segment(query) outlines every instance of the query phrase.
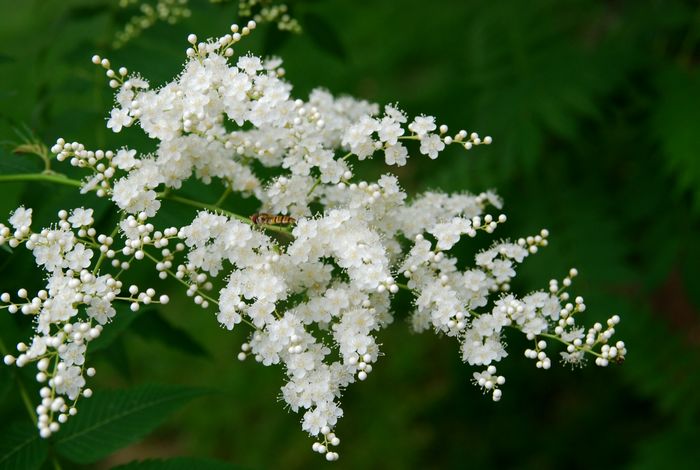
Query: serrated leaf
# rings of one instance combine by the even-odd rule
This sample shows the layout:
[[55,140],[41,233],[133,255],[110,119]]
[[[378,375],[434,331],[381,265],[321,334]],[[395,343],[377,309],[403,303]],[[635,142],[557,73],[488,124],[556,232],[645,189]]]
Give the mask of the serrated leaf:
[[224,462],[207,459],[184,457],[162,460],[148,460],[131,462],[114,468],[111,470],[235,470],[243,468]]
[[99,391],[91,398],[80,403],[79,414],[68,422],[56,436],[55,447],[60,454],[74,462],[83,464],[92,463],[131,443],[136,442],[159,426],[169,415],[191,400],[205,393],[202,389],[151,384],[125,390]]
[[19,157],[2,152],[0,155],[0,174],[27,173],[40,172],[41,166],[38,161]]
[[139,316],[132,331],[143,338],[158,341],[164,345],[188,354],[199,356],[209,356],[208,351],[186,330],[173,325],[164,318],[160,312],[153,310],[143,315]]
[[308,34],[308,36],[319,48],[340,59],[345,59],[347,54],[344,46],[334,27],[329,24],[326,19],[316,14],[311,13],[307,13],[303,18],[302,22],[304,31]]
[[700,209],[700,132],[698,132],[698,109],[700,109],[700,73],[693,73],[685,71],[669,69],[664,69],[659,75],[657,82],[660,96],[659,104],[654,110],[653,122],[655,134],[660,143],[668,169],[675,175],[681,189],[689,191],[693,194],[696,209]]
[[28,424],[14,425],[0,434],[0,470],[31,470],[40,468],[46,459],[48,454],[48,445],[46,440],[40,438],[35,427]]

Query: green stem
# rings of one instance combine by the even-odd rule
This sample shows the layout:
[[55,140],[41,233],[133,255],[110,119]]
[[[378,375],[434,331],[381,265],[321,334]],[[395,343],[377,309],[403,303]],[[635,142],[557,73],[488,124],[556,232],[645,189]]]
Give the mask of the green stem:
[[[572,345],[572,343],[568,342],[557,336],[547,333],[541,333],[536,336],[540,336],[555,340],[567,346]],[[578,347],[574,346],[576,349],[585,353],[589,353],[593,355],[598,357],[602,357],[602,355],[596,352],[590,347]],[[400,289],[410,291],[408,292],[413,292],[407,285],[400,283],[395,283]],[[509,327],[518,331],[523,332],[515,326],[509,325]],[[479,316],[479,314],[471,310],[469,312],[475,316]]]
[[307,195],[307,197],[309,197],[319,185],[321,182],[320,178],[317,178],[314,184],[308,192]]
[[[100,252],[100,255],[95,266],[93,270],[93,275],[97,274],[102,264],[106,258],[106,252]],[[116,235],[120,227],[121,221],[123,220],[123,216],[119,217],[119,221],[113,230],[108,237],[112,238]]]
[[40,181],[56,183],[76,187],[82,187],[82,182],[62,175],[41,173],[37,173],[35,174],[18,174],[0,175],[0,182],[27,181]]
[[176,202],[193,207],[197,208],[206,209],[215,212],[223,213],[239,220],[242,222],[252,225],[252,221],[248,218],[239,214],[234,213],[230,211],[220,208],[213,204],[209,204],[178,196],[171,194],[165,194],[161,198]]
[[[166,195],[162,198],[193,207],[204,209],[225,214],[249,225],[254,225],[250,219],[246,217],[218,207],[216,205],[208,204],[189,199],[174,195]],[[272,225],[264,225],[259,225],[267,230],[283,234],[291,237],[291,233],[285,228]]]
[[[568,342],[557,336],[547,333],[541,333],[536,336],[540,336],[555,340],[567,346],[572,345],[572,343]],[[574,346],[576,349],[585,353],[589,353],[598,357],[602,357],[602,355],[594,351],[592,348],[594,345],[589,348],[584,346],[578,347]]]
[[231,186],[227,185],[226,189],[214,205],[214,206],[219,207],[225,200],[231,192]]
[[[82,187],[82,182],[65,176],[39,173],[41,174],[20,174],[0,175],[0,182],[27,181],[40,181],[56,183],[76,187]],[[170,200],[194,207],[205,209],[226,214],[252,226],[252,221],[246,217],[218,207],[217,204],[221,204],[221,200],[214,204],[208,204],[177,196],[166,193],[162,193],[158,196],[162,199],[166,199]],[[292,236],[288,229],[272,225],[260,225],[266,230]]]
[[[308,192],[306,197],[309,197],[321,183],[321,179],[322,178],[318,177],[315,182],[314,184]],[[343,156],[340,160],[346,160],[352,156],[354,154],[351,152],[349,152]]]
[[60,464],[55,455],[51,455],[51,462],[55,470],[62,470],[62,468]]
[[[182,279],[177,277],[175,273],[168,269],[163,270],[171,277],[181,284],[189,289],[190,285]],[[195,293],[201,296],[208,301],[217,306],[219,306],[219,302],[198,289]],[[146,257],[153,261],[156,265],[159,261],[147,251],[143,250]],[[242,322],[257,330],[257,327],[246,319],[242,317]]]

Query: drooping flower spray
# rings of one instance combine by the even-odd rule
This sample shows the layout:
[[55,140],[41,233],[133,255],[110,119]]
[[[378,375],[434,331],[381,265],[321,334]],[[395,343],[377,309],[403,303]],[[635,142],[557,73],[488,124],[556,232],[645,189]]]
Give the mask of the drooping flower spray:
[[[39,433],[47,438],[78,411],[78,398],[92,395],[86,381],[95,373],[85,358],[92,342],[116,315],[115,302],[127,302],[133,311],[151,303],[167,304],[168,298],[149,286],[125,286],[120,279],[125,271],[146,264],[154,265],[160,278],[175,277],[191,298],[226,329],[245,328],[251,332],[237,357],[282,367],[287,378],[281,394],[291,410],[302,413],[301,428],[316,438],[312,449],[335,461],[340,440],[333,430],[344,412],[339,401],[346,386],[367,379],[381,357],[377,334],[396,318],[390,301],[401,288],[415,297],[409,323],[418,331],[431,330],[456,339],[464,362],[477,367],[473,382],[498,402],[505,380],[494,365],[509,355],[502,338],[507,329],[521,331],[531,343],[524,355],[546,370],[557,356],[554,345],[562,343],[561,361],[580,365],[590,355],[600,367],[625,358],[625,343],[612,340],[619,316],[586,329],[578,322],[587,305],[567,292],[577,272],[572,269],[562,281],[551,280],[546,288],[520,297],[509,289],[519,264],[548,243],[548,230],[516,240],[498,242],[475,255],[471,268],[459,269],[451,250],[461,238],[493,233],[506,221],[498,195],[488,192],[477,194],[428,192],[409,198],[391,172],[374,181],[358,181],[352,167],[367,158],[382,157],[388,166],[404,166],[415,152],[434,160],[448,145],[468,149],[492,143],[492,139],[462,130],[452,133],[432,116],[409,117],[396,105],[383,107],[349,97],[335,97],[323,89],[314,90],[307,100],[294,98],[280,59],[234,54],[233,47],[256,27],[253,21],[242,28],[233,24],[230,34],[203,42],[191,34],[183,73],[155,90],[145,79],[96,55],[92,62],[104,68],[117,97],[106,126],[115,132],[136,125],[158,143],[155,153],[143,154],[136,149],[88,150],[84,144],[59,139],[51,150],[58,160],[86,170],[80,191],[111,199],[120,212],[120,221],[110,233],[97,233],[89,207],[60,211],[57,223],[42,229],[32,229],[32,209],[18,208],[0,229],[0,242],[15,248],[24,243],[46,275],[46,288],[32,295],[22,288],[16,295],[2,294],[3,309],[35,317],[35,335],[5,358],[5,364],[37,367],[36,380],[43,384],[37,413]],[[265,216],[237,213],[178,195],[178,188],[191,177],[207,183],[218,178],[229,192],[255,198]],[[202,209],[187,226],[156,228],[150,221],[164,204],[187,204]],[[263,178],[255,168],[273,168],[276,176]],[[218,292],[213,289],[215,278],[226,281]]]

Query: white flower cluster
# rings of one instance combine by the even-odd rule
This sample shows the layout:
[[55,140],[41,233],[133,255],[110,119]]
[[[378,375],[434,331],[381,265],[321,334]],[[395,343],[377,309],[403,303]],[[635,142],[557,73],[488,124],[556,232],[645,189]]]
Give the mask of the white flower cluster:
[[[132,310],[138,310],[140,305],[153,302],[168,303],[167,295],[154,300],[155,291],[150,288],[140,293],[137,286],[130,286],[130,297],[119,297],[122,287],[119,275],[101,274],[99,269],[104,259],[113,258],[115,268],[128,269],[128,262],[117,260],[117,254],[112,248],[113,236],[96,233],[92,209],[77,208],[70,212],[60,210],[58,224],[35,233],[31,231],[32,210],[21,207],[12,213],[9,222],[13,230],[0,223],[0,245],[6,243],[14,249],[23,243],[33,253],[36,265],[46,272],[46,287],[31,298],[25,288],[18,289],[16,301],[9,293],[0,294],[0,301],[11,314],[20,313],[34,318],[35,334],[27,344],[19,343],[16,347],[18,356],[6,355],[4,361],[6,365],[16,364],[19,368],[34,362],[38,371],[35,380],[46,385],[41,388],[41,403],[36,409],[41,437],[48,437],[77,412],[75,405],[79,397],[91,397],[92,391],[86,385],[85,376],[92,377],[96,369],[86,366],[86,353],[90,342],[99,337],[103,328],[116,314],[114,303],[118,301],[130,301]],[[101,253],[95,262],[95,251]]]
[[[303,411],[302,428],[317,439],[312,449],[337,460],[335,427],[342,414],[340,395],[349,384],[367,379],[381,354],[376,334],[394,320],[391,299],[402,288],[415,295],[415,310],[409,318],[416,331],[431,330],[458,339],[464,362],[487,368],[473,375],[475,383],[499,401],[504,380],[493,365],[508,355],[504,339],[507,329],[518,330],[535,344],[524,355],[537,360],[537,368],[548,369],[552,363],[544,348],[553,341],[565,344],[562,362],[580,364],[586,354],[594,355],[598,366],[625,359],[624,343],[609,344],[619,317],[611,317],[605,330],[598,323],[586,333],[575,321],[586,308],[580,296],[570,303],[568,291],[575,269],[562,283],[551,280],[549,290],[518,297],[508,292],[518,264],[547,244],[548,231],[512,242],[503,240],[476,254],[474,266],[462,269],[450,251],[464,235],[492,234],[507,216],[487,213],[489,206],[501,210],[501,200],[490,191],[476,195],[431,192],[409,199],[392,173],[373,181],[356,181],[349,161],[382,153],[387,165],[405,165],[412,145],[432,160],[450,144],[469,149],[492,140],[463,130],[452,135],[431,116],[409,117],[395,105],[386,106],[381,114],[377,105],[315,89],[306,101],[292,97],[279,60],[241,55],[232,66],[233,46],[256,27],[252,21],[243,28],[233,25],[231,34],[201,43],[191,34],[183,73],[157,90],[123,68],[114,72],[109,61],[95,55],[93,62],[105,68],[117,100],[106,125],[115,132],[135,124],[158,143],[155,152],[143,155],[132,149],[89,151],[84,145],[59,139],[52,149],[58,159],[93,172],[83,183],[83,191],[112,199],[123,217],[111,235],[96,236],[90,212],[82,209],[60,214],[59,227],[29,235],[30,211],[18,209],[10,220],[15,232],[3,227],[0,238],[14,247],[25,240],[49,275],[48,290],[23,303],[10,303],[9,310],[37,315],[37,340],[53,349],[20,346],[20,357],[7,356],[7,363],[39,360],[41,379],[50,381],[40,412],[65,407],[54,395],[86,396],[81,367],[87,342],[114,314],[114,300],[130,302],[132,308],[155,301],[152,288],[140,293],[136,285],[129,289],[130,297],[120,298],[120,275],[132,260],[151,259],[162,279],[172,275],[187,287],[187,294],[202,308],[217,307],[216,320],[228,331],[243,324],[252,331],[238,356],[243,361],[249,356],[265,365],[281,364],[287,376],[281,395],[292,411]],[[158,231],[147,221],[167,202],[203,208],[188,225]],[[221,179],[227,190],[216,205],[173,195],[183,182],[193,176],[206,183]],[[258,199],[266,217],[258,218],[217,208],[231,191]],[[58,428],[50,412],[40,425],[43,436]],[[115,275],[101,273],[102,260],[111,259]],[[258,174],[260,166],[277,169],[276,176],[264,178]],[[117,233],[125,242],[120,251],[110,248]],[[93,264],[93,249],[100,250],[100,259]],[[168,249],[169,240],[177,240],[174,250]],[[216,278],[223,287],[213,293]]]

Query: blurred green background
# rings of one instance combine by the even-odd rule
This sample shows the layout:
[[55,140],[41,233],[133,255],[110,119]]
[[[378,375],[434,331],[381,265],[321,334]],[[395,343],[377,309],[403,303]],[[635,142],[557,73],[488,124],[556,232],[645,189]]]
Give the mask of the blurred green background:
[[[398,296],[396,321],[381,337],[384,354],[368,381],[347,389],[342,403],[346,414],[337,428],[341,457],[333,468],[696,468],[700,457],[700,272],[700,6],[691,0],[499,0],[365,0],[289,1],[290,10],[306,31],[297,36],[264,24],[238,50],[280,55],[299,98],[318,86],[385,104],[397,102],[411,114],[435,114],[441,123],[493,136],[494,144],[465,153],[453,148],[434,162],[417,156],[396,172],[410,193],[437,187],[447,191],[496,189],[504,198],[509,221],[495,237],[528,235],[546,226],[551,232],[551,246],[526,261],[513,289],[522,294],[545,287],[551,277],[561,278],[572,265],[581,271],[572,291],[585,296],[590,323],[618,313],[623,320],[618,330],[630,353],[623,366],[569,370],[561,365],[543,373],[521,355],[526,343],[514,334],[508,337],[511,355],[499,368],[507,377],[503,400],[496,405],[470,384],[472,369],[461,363],[456,342],[430,334],[411,334],[405,321],[410,299]],[[90,148],[117,148],[127,143],[146,152],[154,145],[133,129],[115,137],[104,126],[112,98],[101,70],[89,62],[95,52],[160,84],[179,73],[189,31],[201,37],[223,34],[237,15],[236,1],[213,5],[204,0],[190,0],[192,16],[175,25],[159,23],[117,51],[111,41],[134,11],[117,8],[117,1],[0,0],[0,166],[2,174],[41,170],[40,161],[11,153],[18,128],[29,129],[50,146],[60,136],[85,143]],[[138,318],[109,349],[91,355],[99,373],[92,382],[96,390],[159,382],[212,387],[217,393],[196,400],[147,439],[90,468],[105,468],[137,458],[187,455],[220,458],[248,468],[319,468],[329,465],[310,449],[313,441],[299,429],[299,416],[285,411],[278,399],[282,370],[234,359],[246,332],[221,330],[212,315],[192,306],[180,295],[155,320]],[[41,183],[0,185],[0,214],[6,214],[20,203],[34,207],[36,224],[49,224],[59,208],[95,204],[109,222],[108,204],[79,198],[74,190]],[[0,252],[0,290],[40,287],[41,279],[26,253],[11,257]],[[0,427],[27,419],[13,384],[13,370],[0,367]],[[1,312],[0,337],[6,345],[28,336],[30,324]],[[182,222],[193,213],[177,206],[164,211],[163,223]],[[465,258],[491,239],[459,244]],[[385,170],[376,162],[367,164],[363,173],[375,177]],[[220,186],[199,192],[209,203],[216,199]],[[31,385],[30,371],[22,378]]]

